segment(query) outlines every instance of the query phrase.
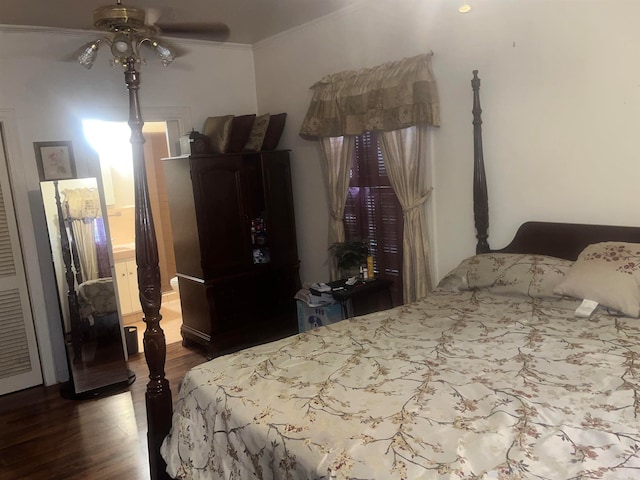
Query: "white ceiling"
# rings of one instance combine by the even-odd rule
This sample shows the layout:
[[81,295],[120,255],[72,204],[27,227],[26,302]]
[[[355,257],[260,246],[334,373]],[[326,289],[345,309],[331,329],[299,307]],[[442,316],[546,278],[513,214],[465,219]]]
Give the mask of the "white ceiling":
[[[123,0],[125,5],[149,9],[159,9],[162,23],[183,22],[223,22],[230,28],[230,35],[227,41],[236,43],[251,44],[338,10],[362,0],[174,0]],[[18,25],[86,30],[92,30],[92,11],[97,7],[110,4],[115,4],[117,0],[0,0],[0,25]]]

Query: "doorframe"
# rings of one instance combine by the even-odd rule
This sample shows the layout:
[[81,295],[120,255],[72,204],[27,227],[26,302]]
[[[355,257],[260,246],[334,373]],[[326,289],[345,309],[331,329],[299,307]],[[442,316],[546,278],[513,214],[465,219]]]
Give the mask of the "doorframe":
[[[172,157],[181,155],[180,146],[180,137],[189,134],[192,129],[191,110],[189,107],[177,106],[170,107],[164,106],[151,106],[147,107],[142,107],[141,115],[144,123],[165,123],[168,148],[168,155]],[[106,225],[109,243],[111,243],[111,226],[107,220]],[[104,185],[103,183],[101,167],[96,175],[100,184]],[[108,122],[123,122],[122,120],[100,118],[97,120]],[[111,256],[113,275],[117,276],[115,270],[116,261]],[[119,296],[121,287],[116,280],[116,287],[117,295]],[[105,198],[101,198],[102,202],[106,206]],[[154,218],[154,223],[158,225],[158,219]],[[124,317],[121,311],[123,322],[125,326]],[[147,170],[147,178],[151,172]],[[139,315],[138,311],[133,313]],[[145,161],[149,160],[145,156]],[[104,187],[99,190],[103,191]]]
[[179,146],[179,138],[184,135],[188,135],[192,129],[191,110],[189,107],[178,106],[170,107],[146,107],[142,106],[142,117],[145,122],[166,122],[170,153],[171,157],[180,155]]

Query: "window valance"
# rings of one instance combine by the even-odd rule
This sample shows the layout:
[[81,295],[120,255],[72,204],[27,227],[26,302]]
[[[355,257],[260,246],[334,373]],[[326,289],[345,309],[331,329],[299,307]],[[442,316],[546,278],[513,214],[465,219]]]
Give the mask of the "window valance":
[[96,218],[101,218],[102,216],[98,190],[94,188],[75,188],[71,189],[65,189],[62,193],[63,197],[69,208],[68,213],[64,212],[65,218],[78,219],[82,219],[89,222]]
[[328,75],[311,87],[314,92],[307,114],[303,122],[300,133],[304,138],[333,137],[347,135],[357,135],[367,131],[390,131],[417,125],[439,125],[439,104],[436,84],[431,71],[430,61],[433,53],[426,54],[387,63],[370,68],[356,71],[345,71]]

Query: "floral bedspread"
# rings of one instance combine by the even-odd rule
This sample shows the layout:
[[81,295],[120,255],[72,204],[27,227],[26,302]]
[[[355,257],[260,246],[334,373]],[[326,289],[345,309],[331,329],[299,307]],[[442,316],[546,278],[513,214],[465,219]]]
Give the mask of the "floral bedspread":
[[573,317],[577,301],[498,296],[481,291],[434,295],[418,303],[346,321],[216,359],[191,370],[182,384],[170,434],[161,449],[171,475],[181,479],[626,479],[640,478],[640,322],[636,319],[597,314],[588,319]]

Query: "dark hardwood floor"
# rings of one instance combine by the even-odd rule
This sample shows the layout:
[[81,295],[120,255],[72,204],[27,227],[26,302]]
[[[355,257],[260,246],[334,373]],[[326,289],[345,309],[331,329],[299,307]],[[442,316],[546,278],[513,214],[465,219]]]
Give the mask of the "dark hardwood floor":
[[[37,387],[0,397],[0,480],[34,479],[59,480],[85,479],[96,480],[106,479],[149,480],[149,472],[147,455],[145,397],[148,370],[142,352],[129,358],[129,367],[136,375],[136,380],[126,391],[103,398],[79,401],[63,399],[60,395],[60,386]],[[207,360],[204,351],[183,348],[180,343],[171,343],[167,348],[166,375],[170,383],[175,404],[180,381],[188,369]]]

